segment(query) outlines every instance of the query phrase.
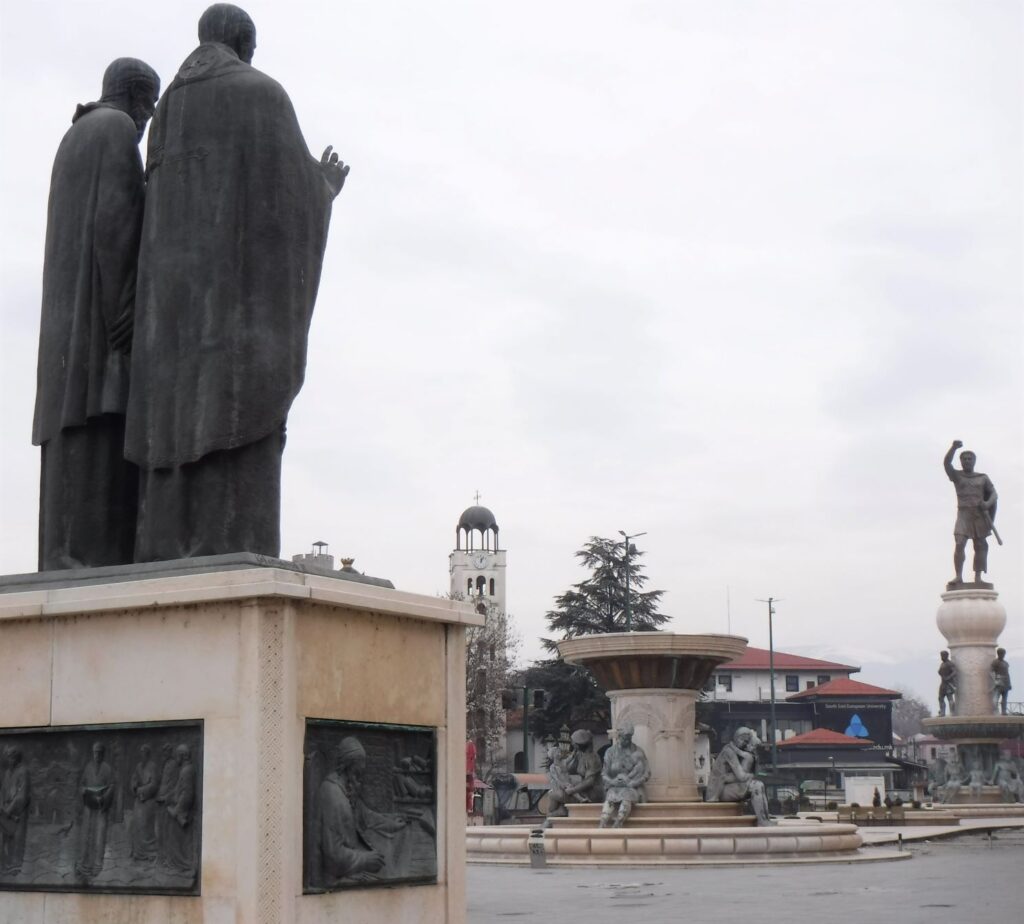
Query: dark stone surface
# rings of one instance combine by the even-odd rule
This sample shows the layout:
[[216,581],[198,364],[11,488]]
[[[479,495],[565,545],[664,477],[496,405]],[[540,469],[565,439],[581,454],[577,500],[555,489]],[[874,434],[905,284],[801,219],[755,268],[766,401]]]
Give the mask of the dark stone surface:
[[362,575],[354,571],[337,571],[321,569],[308,565],[244,552],[170,561],[143,563],[131,565],[75,569],[37,573],[33,572],[13,575],[0,576],[0,593],[27,592],[162,578],[213,572],[249,569],[256,567],[282,569],[299,573],[305,573],[393,589],[394,585],[389,580]]
[[304,752],[304,891],[308,893],[368,886],[437,881],[436,818],[437,814],[436,735],[433,728],[365,724],[307,718]]
[[[125,441],[125,456],[142,469],[140,507],[158,514],[140,517],[136,559],[154,560],[245,551],[278,555],[280,457],[287,413],[303,382],[308,331],[318,287],[333,199],[342,187],[348,169],[328,149],[319,161],[310,155],[288,96],[277,82],[249,65],[256,45],[255,27],[244,10],[219,3],[205,12],[199,23],[200,45],[188,56],[161,99],[150,129],[147,164],[148,186],[140,249],[135,327]],[[268,439],[272,444],[254,461],[245,454]],[[211,504],[204,499],[228,483],[233,487]]]
[[964,582],[964,581],[953,580],[946,583],[946,591],[969,590],[994,590],[994,584],[990,582],[980,581],[980,580]]
[[200,721],[183,722],[14,729],[0,729],[0,890],[103,892],[194,895],[199,893],[201,854],[203,727]]
[[122,458],[139,241],[143,218],[145,186],[138,142],[156,102],[160,81],[151,67],[135,59],[117,59],[105,71],[100,101],[79,106],[57,152],[52,169],[46,231],[33,444],[41,446],[39,570],[132,562],[135,528],[136,468]]

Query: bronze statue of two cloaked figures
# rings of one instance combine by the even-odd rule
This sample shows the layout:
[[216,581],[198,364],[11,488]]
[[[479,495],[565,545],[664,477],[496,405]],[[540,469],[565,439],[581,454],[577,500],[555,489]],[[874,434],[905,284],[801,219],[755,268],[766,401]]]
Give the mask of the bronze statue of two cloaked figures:
[[[105,70],[100,100],[78,107],[54,160],[48,209],[33,444],[41,446],[39,569],[46,570],[176,559],[244,551],[276,557],[279,553],[280,474],[287,413],[303,382],[309,326],[318,288],[333,203],[350,170],[328,146],[319,160],[309,153],[288,95],[276,81],[252,67],[257,28],[238,6],[217,3],[204,12],[198,24],[199,42],[162,95],[154,68],[135,58],[118,58]],[[151,117],[146,164],[138,146]]]

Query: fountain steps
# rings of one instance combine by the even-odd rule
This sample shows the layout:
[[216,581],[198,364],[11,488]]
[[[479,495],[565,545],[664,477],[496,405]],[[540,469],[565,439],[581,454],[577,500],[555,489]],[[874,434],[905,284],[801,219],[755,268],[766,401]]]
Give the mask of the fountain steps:
[[[699,818],[732,816],[743,817],[740,803],[691,801],[685,802],[665,802],[659,801],[638,803],[633,806],[630,819],[640,819],[670,815],[689,818]],[[597,803],[572,803],[567,805],[570,818],[586,818],[596,820],[600,817],[602,806]]]
[[[653,827],[660,828],[667,827],[678,828],[701,827],[754,827],[756,823],[755,816],[719,816],[689,817],[674,815],[648,816],[640,819],[629,818],[623,827],[632,829]],[[598,819],[563,817],[556,817],[551,819],[550,829],[585,828],[594,828],[598,826]]]

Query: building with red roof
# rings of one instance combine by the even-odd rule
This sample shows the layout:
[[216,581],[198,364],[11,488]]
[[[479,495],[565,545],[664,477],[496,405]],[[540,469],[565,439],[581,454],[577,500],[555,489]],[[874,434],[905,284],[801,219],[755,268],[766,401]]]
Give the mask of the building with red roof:
[[[852,679],[859,666],[783,652],[774,652],[776,751],[775,787],[799,786],[807,779],[834,788],[838,797],[847,776],[883,776],[887,789],[909,789],[911,776],[919,775],[921,767],[892,757],[892,702],[902,697],[901,692]],[[717,668],[698,707],[699,720],[712,727],[712,751],[717,751],[741,726],[751,727],[766,744],[771,739],[771,662],[767,649],[749,648],[742,657]],[[768,770],[767,747],[761,751],[761,770]]]
[[[709,691],[712,699],[728,701],[770,700],[771,658],[768,650],[749,646],[743,656],[720,666],[713,676]],[[860,671],[859,666],[798,655],[780,651],[774,651],[774,668],[777,699],[818,686]]]
[[872,701],[883,699],[894,700],[903,697],[899,691],[891,690],[854,680],[848,677],[844,677],[829,681],[825,683],[787,696],[788,701],[802,700],[807,701],[816,701],[840,697],[844,699]]

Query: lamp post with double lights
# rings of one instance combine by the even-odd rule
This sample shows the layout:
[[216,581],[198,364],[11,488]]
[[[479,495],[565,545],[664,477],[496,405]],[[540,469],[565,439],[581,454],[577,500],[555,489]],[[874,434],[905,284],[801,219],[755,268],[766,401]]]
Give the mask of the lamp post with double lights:
[[777,598],[770,597],[765,600],[758,600],[768,604],[769,640],[770,695],[770,726],[771,762],[773,773],[776,769],[777,763],[776,736],[776,708],[773,630],[774,603],[778,602]]
[[629,535],[620,529],[618,533],[624,537],[625,585],[625,617],[626,631],[632,631],[632,622],[631,613],[629,561],[630,551],[630,540],[646,535],[646,532]]

